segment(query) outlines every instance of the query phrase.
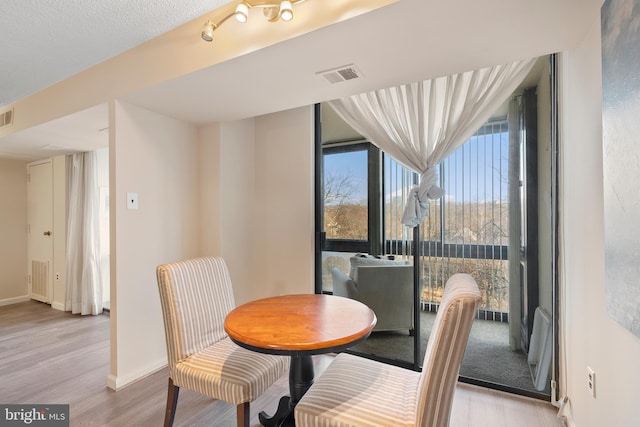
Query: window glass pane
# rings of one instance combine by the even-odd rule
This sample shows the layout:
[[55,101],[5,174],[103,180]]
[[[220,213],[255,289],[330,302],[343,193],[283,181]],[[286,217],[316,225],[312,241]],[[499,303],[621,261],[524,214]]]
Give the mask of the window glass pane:
[[324,214],[324,228],[327,239],[368,240],[368,159],[367,150],[324,154],[324,186],[323,190]]
[[[480,308],[501,317],[501,313],[508,313],[508,263],[502,255],[509,242],[508,165],[508,136],[506,120],[500,120],[487,123],[472,137],[438,166],[438,174],[441,178],[440,186],[445,190],[445,196],[437,200],[429,200],[429,214],[420,227],[421,260],[423,288],[421,300],[424,309],[429,310],[438,306],[445,281],[455,272],[468,272],[476,278],[483,294],[483,301]],[[409,191],[418,179],[416,174],[396,162],[390,156],[385,156],[384,168],[385,202],[385,241],[387,253],[400,255],[412,253],[412,229],[400,225],[402,213]]]
[[405,226],[401,223],[404,210],[408,197],[410,191],[418,181],[418,175],[402,165],[390,156],[385,153],[384,158],[384,226],[386,246],[386,253],[401,255],[406,255],[411,254],[410,246],[413,233],[412,229]]
[[460,244],[508,245],[508,135],[505,122],[487,124],[443,162],[444,172],[445,206],[444,243]]

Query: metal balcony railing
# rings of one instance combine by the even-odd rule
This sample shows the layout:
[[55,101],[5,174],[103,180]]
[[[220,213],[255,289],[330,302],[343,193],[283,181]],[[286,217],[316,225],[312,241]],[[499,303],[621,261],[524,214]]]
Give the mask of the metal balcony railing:
[[[508,270],[509,206],[507,186],[508,168],[508,137],[506,119],[489,121],[466,143],[439,165],[440,185],[445,191],[444,197],[430,203],[428,216],[420,227],[420,247],[423,290],[421,294],[421,304],[424,310],[435,310],[440,302],[444,283],[453,273],[462,272],[471,274],[479,284],[483,297],[477,317],[508,322],[509,292]],[[413,252],[412,230],[399,224],[410,188],[417,182],[417,175],[387,156],[385,162],[385,252],[407,258]]]

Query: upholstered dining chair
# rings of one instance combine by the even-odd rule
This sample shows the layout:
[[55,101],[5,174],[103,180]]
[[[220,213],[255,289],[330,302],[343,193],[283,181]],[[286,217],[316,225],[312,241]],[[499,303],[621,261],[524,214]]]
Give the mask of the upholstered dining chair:
[[231,341],[224,331],[224,321],[226,316],[235,306],[230,277],[224,259],[216,257],[203,257],[159,265],[156,270],[165,330],[169,369],[168,391],[164,425],[168,427],[173,425],[180,386],[215,399],[237,405],[237,426],[249,426],[250,404],[272,384],[285,373],[289,362],[287,357],[262,354],[241,348]]
[[402,426],[443,427],[448,426],[454,393],[462,359],[480,298],[480,292],[474,279],[468,274],[455,274],[446,283],[441,303],[428,342],[421,373],[344,353],[339,354],[298,403],[295,409],[296,427],[398,427]]

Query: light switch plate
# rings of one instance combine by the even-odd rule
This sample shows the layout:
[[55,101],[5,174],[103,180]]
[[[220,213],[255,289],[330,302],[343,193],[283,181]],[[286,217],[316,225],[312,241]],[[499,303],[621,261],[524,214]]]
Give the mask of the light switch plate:
[[137,210],[138,208],[138,193],[127,192],[127,209],[133,210]]

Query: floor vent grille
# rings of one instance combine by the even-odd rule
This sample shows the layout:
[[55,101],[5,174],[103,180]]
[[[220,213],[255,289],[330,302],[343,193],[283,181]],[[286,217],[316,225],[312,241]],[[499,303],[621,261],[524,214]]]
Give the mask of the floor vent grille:
[[48,280],[48,269],[49,265],[48,261],[44,261],[32,260],[32,294],[36,296],[47,297],[48,291],[47,292]]

